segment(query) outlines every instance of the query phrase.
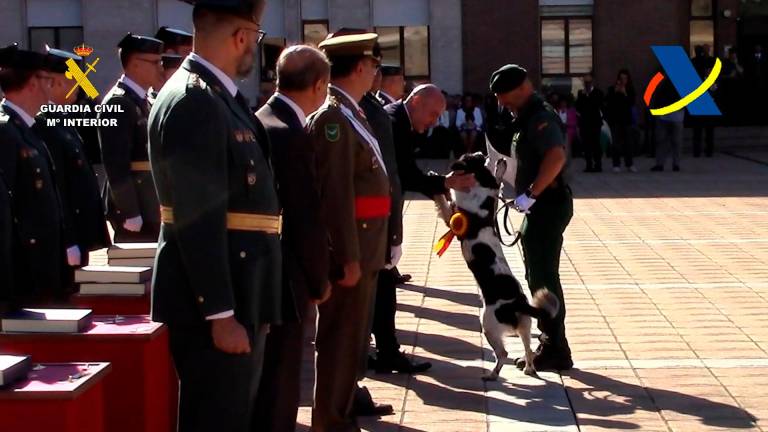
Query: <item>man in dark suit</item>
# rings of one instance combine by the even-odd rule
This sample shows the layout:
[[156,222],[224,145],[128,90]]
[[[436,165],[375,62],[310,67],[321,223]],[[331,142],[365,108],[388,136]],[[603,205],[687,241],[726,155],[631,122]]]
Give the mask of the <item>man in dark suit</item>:
[[14,44],[0,50],[0,87],[6,95],[0,104],[0,172],[7,190],[6,199],[10,201],[11,212],[14,222],[12,238],[12,261],[14,272],[14,285],[8,294],[12,307],[61,301],[67,298],[62,286],[62,267],[66,249],[72,245],[65,246],[62,240],[62,214],[54,176],[54,168],[45,143],[33,132],[34,116],[49,101],[51,78],[48,71],[49,65],[45,54],[20,49]]
[[393,134],[398,170],[401,184],[404,191],[412,191],[421,193],[431,199],[438,195],[445,194],[448,189],[465,189],[474,185],[474,176],[456,172],[447,176],[437,175],[430,175],[422,171],[416,163],[414,152],[414,143],[420,139],[418,134],[422,134],[435,123],[445,109],[446,101],[440,89],[436,86],[429,84],[416,87],[406,100],[387,105],[385,109],[391,118],[393,126]]
[[385,106],[396,102],[403,98],[405,90],[405,80],[402,67],[394,65],[382,65],[381,70],[382,78],[380,86],[376,94],[384,103]]
[[315,150],[305,129],[306,114],[316,111],[326,99],[330,69],[326,55],[313,47],[299,45],[284,49],[277,61],[277,91],[256,114],[264,126],[272,145],[272,160],[285,222],[282,240],[283,252],[283,323],[272,327],[266,341],[264,367],[256,405],[256,416],[260,421],[259,430],[266,432],[294,431],[300,398],[301,369],[305,338],[305,320],[313,318],[315,305],[324,302],[332,294],[329,281],[328,234],[320,214],[321,204],[315,164]]
[[584,75],[583,79],[584,89],[579,91],[575,107],[579,114],[579,128],[586,164],[584,172],[591,173],[602,172],[602,161],[603,153],[600,141],[600,137],[602,125],[602,110],[604,102],[604,95],[602,91],[594,86],[593,74],[591,72]]
[[[44,112],[38,116],[34,129],[47,145],[55,167],[55,178],[58,188],[62,206],[64,225],[63,237],[65,244],[72,245],[63,274],[65,287],[74,288],[74,269],[89,264],[89,252],[106,247],[110,244],[102,202],[95,173],[87,159],[80,136],[74,127],[64,125],[62,121],[70,116],[63,113]],[[69,52],[55,49],[48,49],[48,54],[52,69],[51,102],[61,106],[75,102],[75,97],[66,98],[72,85],[72,81],[67,79],[65,75],[68,69],[66,62],[69,58],[78,61],[82,58]],[[49,126],[48,119],[58,119],[57,123]]]
[[195,31],[194,51],[160,92],[151,112],[149,124],[150,155],[161,207],[162,223],[153,282],[152,319],[168,324],[170,349],[180,381],[179,431],[254,431],[261,421],[253,416],[263,357],[263,349],[269,325],[281,321],[281,258],[280,237],[282,222],[269,156],[268,140],[261,124],[249,110],[247,102],[233,80],[248,76],[254,65],[254,54],[263,36],[260,23],[265,4],[264,0],[197,0],[193,12]]
[[420,363],[414,364],[400,351],[396,336],[395,322],[397,301],[396,296],[397,275],[395,269],[402,255],[403,222],[402,218],[403,202],[403,193],[398,170],[393,133],[392,122],[383,106],[383,101],[375,94],[380,84],[381,72],[378,72],[373,88],[361,100],[360,105],[380,145],[390,181],[392,204],[388,227],[388,247],[385,257],[387,266],[379,272],[373,317],[372,330],[376,341],[377,355],[373,366],[378,372],[389,373],[393,370],[406,373],[422,372],[431,367],[431,363]]
[[102,159],[107,177],[107,182],[103,195],[107,210],[107,217],[115,231],[114,242],[157,242],[160,225],[160,211],[148,157],[147,121],[150,107],[146,96],[150,87],[159,88],[162,84],[161,54],[163,49],[163,43],[155,38],[133,35],[129,32],[118,44],[120,58],[124,73],[113,88],[105,96],[102,105],[111,111],[99,113],[99,119],[115,119],[117,126],[106,126],[98,128]]

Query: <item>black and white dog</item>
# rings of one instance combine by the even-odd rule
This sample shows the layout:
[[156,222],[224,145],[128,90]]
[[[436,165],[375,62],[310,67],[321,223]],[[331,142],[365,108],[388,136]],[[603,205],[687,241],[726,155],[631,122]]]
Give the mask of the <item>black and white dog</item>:
[[551,319],[556,315],[560,306],[557,297],[546,289],[537,290],[530,304],[518,280],[514,276],[503,253],[501,241],[496,233],[496,205],[505,168],[503,162],[494,168],[495,174],[487,167],[486,157],[480,153],[464,155],[452,165],[453,170],[474,174],[478,184],[467,192],[453,191],[453,197],[461,223],[455,224],[461,228],[454,231],[461,242],[463,255],[481,291],[483,304],[481,322],[484,335],[494,351],[497,361],[493,371],[484,376],[484,380],[496,380],[508,354],[505,349],[504,338],[508,335],[516,335],[520,337],[525,350],[525,375],[536,376],[531,347],[531,337],[532,317],[539,319]]

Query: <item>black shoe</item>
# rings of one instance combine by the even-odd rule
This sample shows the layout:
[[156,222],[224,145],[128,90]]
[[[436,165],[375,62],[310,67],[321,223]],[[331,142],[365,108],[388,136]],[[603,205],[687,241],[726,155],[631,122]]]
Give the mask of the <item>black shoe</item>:
[[674,165],[673,167],[673,171],[675,172],[679,172],[680,171],[680,167],[678,165]]
[[364,416],[362,417],[372,416],[376,417],[390,415],[394,413],[393,406],[388,404],[379,404],[374,402],[370,393],[367,387],[359,387],[355,392],[353,405],[351,414],[354,416]]
[[653,172],[662,172],[664,171],[664,167],[659,165],[656,165],[652,167],[650,171]]
[[[556,371],[569,370],[573,367],[573,363],[570,352],[557,352],[553,349],[542,349],[541,344],[534,355],[534,368],[538,371]],[[523,370],[525,366],[525,357],[515,359],[516,367],[521,370]]]
[[399,284],[404,284],[410,282],[412,279],[412,275],[408,274],[402,274],[396,279],[396,283]]
[[398,351],[391,355],[384,355],[380,354],[377,356],[375,369],[377,373],[386,373],[386,374],[394,372],[412,374],[425,372],[433,366],[430,362],[412,363],[403,352]]

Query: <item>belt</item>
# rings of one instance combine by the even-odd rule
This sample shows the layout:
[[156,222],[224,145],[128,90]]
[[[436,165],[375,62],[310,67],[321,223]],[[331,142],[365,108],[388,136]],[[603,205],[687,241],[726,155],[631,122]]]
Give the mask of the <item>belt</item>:
[[391,196],[360,196],[355,198],[355,209],[356,219],[364,219],[385,218],[389,217],[391,209]]
[[[230,230],[247,231],[260,232],[279,235],[282,231],[282,216],[258,214],[228,212],[226,215],[226,227]],[[160,206],[161,221],[166,224],[174,224],[174,218],[173,207]]]
[[140,172],[151,171],[150,161],[135,161],[130,163],[130,167],[131,171]]

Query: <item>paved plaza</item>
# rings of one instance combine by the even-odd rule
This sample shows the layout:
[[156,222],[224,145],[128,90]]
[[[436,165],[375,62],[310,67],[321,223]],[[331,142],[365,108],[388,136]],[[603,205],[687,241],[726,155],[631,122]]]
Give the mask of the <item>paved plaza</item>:
[[[400,342],[408,353],[435,366],[426,374],[415,376],[370,374],[364,382],[378,402],[393,404],[395,415],[363,421],[365,431],[593,431],[602,430],[675,431],[738,430],[768,430],[768,164],[768,154],[751,151],[745,159],[719,153],[714,159],[683,159],[683,172],[650,173],[651,159],[637,159],[639,173],[585,175],[574,166],[575,216],[566,234],[561,271],[568,309],[567,326],[576,368],[566,373],[540,373],[541,379],[528,378],[511,365],[504,367],[499,382],[485,383],[479,378],[495,359],[481,333],[478,318],[480,304],[473,279],[456,244],[440,259],[432,253],[432,244],[447,229],[435,216],[432,203],[414,195],[406,204],[404,257],[399,267],[415,279],[398,291],[399,310],[397,320]],[[305,396],[299,418],[304,431],[309,423],[311,398],[311,355],[306,356]],[[516,247],[505,250],[517,277],[524,280],[520,250]],[[523,352],[518,339],[510,338],[507,344],[511,357]]]

